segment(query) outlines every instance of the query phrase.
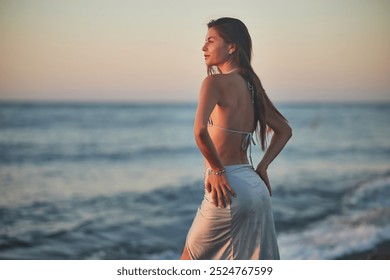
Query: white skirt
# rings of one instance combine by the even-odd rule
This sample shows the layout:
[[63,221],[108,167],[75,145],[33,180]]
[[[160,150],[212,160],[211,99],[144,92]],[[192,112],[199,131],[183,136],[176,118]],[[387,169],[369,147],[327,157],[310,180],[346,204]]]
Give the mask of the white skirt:
[[249,164],[240,164],[236,165],[225,166],[227,179],[230,185],[237,194],[237,198],[231,197],[232,201],[231,205],[227,204],[225,208],[219,208],[212,204],[211,193],[205,192],[204,198],[197,212],[192,225],[188,233],[186,241],[186,247],[191,259],[216,260],[226,260],[230,259],[247,260],[272,259],[280,259],[275,229],[270,196],[267,188],[262,180]]

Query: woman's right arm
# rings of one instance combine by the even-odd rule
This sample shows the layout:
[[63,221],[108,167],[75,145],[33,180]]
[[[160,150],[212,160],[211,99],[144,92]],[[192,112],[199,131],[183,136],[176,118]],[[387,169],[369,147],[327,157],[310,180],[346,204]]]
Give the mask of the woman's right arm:
[[[220,159],[214,144],[208,132],[207,123],[211,113],[220,100],[220,90],[216,80],[217,76],[209,75],[204,81],[200,90],[199,101],[194,123],[194,136],[199,149],[210,166],[213,171],[217,172],[225,169]],[[215,206],[225,207],[225,202],[229,204],[231,203],[229,193],[234,196],[236,195],[234,191],[230,186],[224,173],[218,175],[212,174],[206,177],[205,183],[205,187],[207,191],[211,192],[212,202]]]
[[256,171],[264,181],[269,191],[270,195],[272,195],[272,192],[268,177],[267,170],[268,167],[271,163],[281,151],[292,136],[292,130],[286,120],[271,107],[273,107],[267,97],[266,106],[266,124],[273,130],[273,134],[270,142],[264,154],[262,159],[258,165]]

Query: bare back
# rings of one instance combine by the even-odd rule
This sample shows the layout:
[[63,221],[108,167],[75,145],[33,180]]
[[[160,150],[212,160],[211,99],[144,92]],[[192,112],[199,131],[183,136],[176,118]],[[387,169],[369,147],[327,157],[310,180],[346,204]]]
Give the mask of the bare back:
[[246,149],[242,149],[242,142],[246,134],[230,132],[219,128],[223,128],[243,132],[253,132],[255,128],[254,107],[252,100],[251,94],[246,81],[238,73],[219,75],[217,82],[221,90],[221,98],[214,108],[210,117],[214,126],[209,126],[208,130],[211,138],[223,165],[230,165],[235,164],[248,163]]

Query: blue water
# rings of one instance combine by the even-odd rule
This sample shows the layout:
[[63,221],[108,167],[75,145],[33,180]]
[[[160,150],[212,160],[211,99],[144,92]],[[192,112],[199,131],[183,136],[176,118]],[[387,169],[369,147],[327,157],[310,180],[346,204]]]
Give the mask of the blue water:
[[[0,259],[175,259],[180,256],[188,229],[203,197],[202,158],[193,138],[192,129],[196,104],[35,103],[20,103],[2,102],[0,109]],[[390,104],[276,104],[293,126],[293,138],[268,170],[273,190],[272,200],[280,250],[282,259],[334,259],[350,253],[364,251],[390,238]],[[254,163],[261,158],[262,153],[258,145],[254,147]]]

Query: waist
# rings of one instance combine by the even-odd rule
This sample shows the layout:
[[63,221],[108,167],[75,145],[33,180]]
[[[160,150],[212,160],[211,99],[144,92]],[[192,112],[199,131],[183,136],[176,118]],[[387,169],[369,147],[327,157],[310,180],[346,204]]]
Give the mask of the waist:
[[[239,163],[241,164],[237,164],[225,165],[224,168],[227,174],[228,173],[233,173],[231,172],[247,169],[254,170],[254,169],[251,164],[247,163]],[[207,165],[205,165],[205,173],[210,167]]]

